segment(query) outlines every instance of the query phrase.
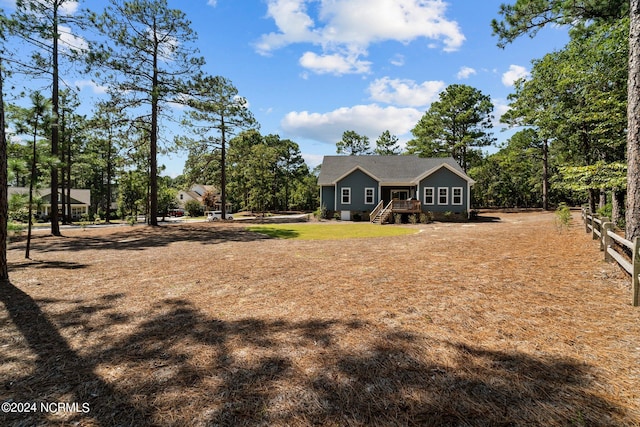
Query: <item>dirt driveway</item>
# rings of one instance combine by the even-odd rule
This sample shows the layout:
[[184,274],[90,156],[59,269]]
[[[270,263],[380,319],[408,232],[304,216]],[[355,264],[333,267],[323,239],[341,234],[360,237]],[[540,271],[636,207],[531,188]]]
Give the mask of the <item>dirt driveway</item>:
[[[615,266],[603,262],[601,253],[576,219],[568,230],[558,231],[553,213],[502,214],[488,222],[416,225],[416,234],[400,237],[319,241],[275,240],[244,230],[243,225],[209,223],[67,231],[62,238],[38,236],[32,246],[33,261],[23,260],[23,242],[11,244],[9,254],[11,284],[0,292],[0,400],[14,411],[0,413],[0,425],[320,425],[479,425],[640,426],[640,309],[631,307],[628,280]],[[27,414],[18,402],[46,403]],[[63,403],[53,412],[49,403]]]

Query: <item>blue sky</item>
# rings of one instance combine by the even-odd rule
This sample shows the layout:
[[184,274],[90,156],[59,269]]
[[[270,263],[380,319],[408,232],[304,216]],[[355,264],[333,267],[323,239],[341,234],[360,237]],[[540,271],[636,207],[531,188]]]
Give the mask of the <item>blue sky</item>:
[[[531,60],[564,46],[568,39],[566,28],[546,28],[533,39],[523,37],[504,49],[499,49],[490,27],[491,18],[497,18],[501,0],[169,0],[169,7],[183,9],[198,35],[198,47],[206,62],[204,72],[229,78],[247,100],[251,110],[260,124],[262,134],[277,134],[298,143],[306,161],[312,167],[320,163],[323,155],[335,154],[335,145],[345,130],[353,130],[370,138],[372,145],[383,130],[388,130],[404,143],[411,137],[410,131],[442,90],[451,84],[468,84],[490,96],[495,106],[495,136],[502,142],[511,132],[502,132],[497,119],[506,109],[508,95],[516,78],[526,76],[531,67]],[[168,166],[165,173],[174,176],[181,174],[186,153],[161,158],[160,162]],[[88,102],[100,96],[98,88],[83,82],[86,76],[78,76],[73,83],[82,87],[82,97]],[[92,0],[81,5],[96,10],[107,2],[103,0]],[[11,10],[11,0],[0,0],[4,9]]]

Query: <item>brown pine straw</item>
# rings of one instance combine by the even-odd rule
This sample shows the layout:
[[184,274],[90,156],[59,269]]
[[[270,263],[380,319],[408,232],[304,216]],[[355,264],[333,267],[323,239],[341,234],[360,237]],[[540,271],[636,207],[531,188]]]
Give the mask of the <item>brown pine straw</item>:
[[630,305],[629,279],[614,265],[605,263],[596,243],[585,233],[576,215],[569,230],[558,229],[553,213],[486,213],[484,222],[412,225],[419,233],[403,237],[318,241],[274,240],[245,230],[241,224],[184,224],[156,227],[127,227],[65,231],[63,237],[38,236],[32,244],[33,261],[23,260],[24,242],[13,242],[9,248],[10,283],[0,293],[0,402],[38,402],[89,403],[90,412],[0,413],[0,426],[60,425],[101,426],[123,425],[184,426],[629,426],[640,425],[640,310]]

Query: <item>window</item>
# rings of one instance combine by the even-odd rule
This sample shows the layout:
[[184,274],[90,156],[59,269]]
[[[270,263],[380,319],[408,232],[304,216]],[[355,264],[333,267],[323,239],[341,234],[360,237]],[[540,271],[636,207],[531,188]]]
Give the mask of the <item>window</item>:
[[350,204],[351,202],[351,189],[350,187],[346,187],[341,189],[341,203],[344,204]]
[[365,188],[365,204],[374,204],[374,199],[375,189],[373,188]]
[[435,200],[434,198],[435,196],[433,187],[428,187],[424,188],[424,204],[427,205],[433,205],[435,204]]
[[448,203],[448,188],[446,187],[439,187],[438,190],[438,205],[447,205]]
[[453,188],[452,189],[452,205],[462,205],[463,203],[463,199],[462,195],[463,195],[462,187],[455,187]]

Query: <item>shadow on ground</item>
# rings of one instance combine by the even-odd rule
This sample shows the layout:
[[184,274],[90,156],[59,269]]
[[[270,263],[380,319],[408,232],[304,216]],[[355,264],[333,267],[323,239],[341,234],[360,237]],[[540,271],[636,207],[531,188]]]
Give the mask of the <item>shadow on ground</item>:
[[[3,284],[0,298],[7,313],[0,329],[3,341],[11,329],[24,340],[26,356],[33,355],[32,372],[14,372],[0,384],[0,401],[86,402],[91,406],[88,413],[0,413],[0,425],[156,425],[352,425],[367,426],[386,425],[453,426],[571,425],[600,426],[623,425],[624,410],[602,399],[591,389],[595,374],[590,366],[568,359],[492,350],[466,343],[444,341],[435,337],[365,322],[316,319],[288,321],[247,317],[228,322],[207,316],[183,300],[163,300],[128,332],[116,332],[133,320],[116,308],[125,295],[107,295],[92,301],[76,300],[36,301],[12,284]],[[67,308],[50,316],[46,314],[49,303]],[[6,347],[0,345],[0,362],[10,363]],[[64,336],[73,336],[72,345]]]
[[[33,237],[31,249],[34,253],[41,252],[80,251],[94,249],[142,250],[167,246],[172,243],[181,242],[193,242],[205,245],[219,244],[226,242],[246,242],[267,239],[268,236],[248,231],[242,227],[202,223],[194,224],[175,224],[152,227],[151,226],[124,228],[119,231],[102,236],[83,235],[75,232],[72,236],[56,237],[48,235],[38,235]],[[11,250],[24,251],[25,242],[13,242]]]

